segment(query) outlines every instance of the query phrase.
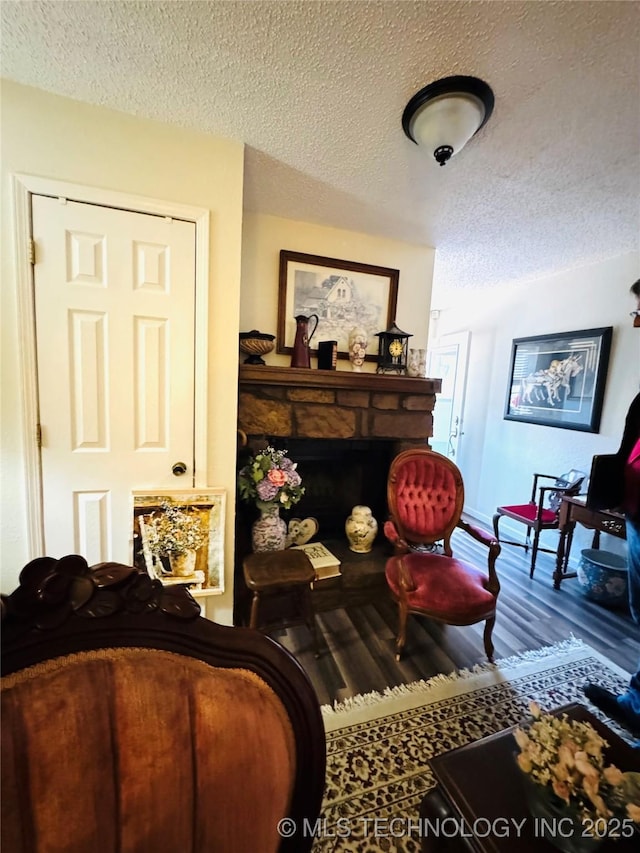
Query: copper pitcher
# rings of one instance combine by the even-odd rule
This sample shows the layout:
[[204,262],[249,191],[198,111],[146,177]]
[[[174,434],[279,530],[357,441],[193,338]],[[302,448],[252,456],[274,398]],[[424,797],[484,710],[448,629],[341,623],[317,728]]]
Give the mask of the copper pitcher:
[[[291,367],[310,368],[310,341],[317,328],[318,322],[318,315],[313,314],[308,317],[304,315],[297,315],[295,318],[297,326],[295,338],[292,352]],[[309,323],[312,319],[315,319],[315,324],[310,334],[308,333]]]

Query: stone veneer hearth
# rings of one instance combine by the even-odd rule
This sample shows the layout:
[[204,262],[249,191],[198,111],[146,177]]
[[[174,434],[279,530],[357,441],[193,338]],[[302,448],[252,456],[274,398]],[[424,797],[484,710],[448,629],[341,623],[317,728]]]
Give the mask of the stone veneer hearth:
[[406,446],[427,443],[433,431],[433,410],[441,385],[441,379],[421,379],[395,375],[249,365],[241,365],[239,375],[239,403],[238,426],[247,436],[262,436],[304,439],[354,439],[385,440],[397,443],[397,453]]

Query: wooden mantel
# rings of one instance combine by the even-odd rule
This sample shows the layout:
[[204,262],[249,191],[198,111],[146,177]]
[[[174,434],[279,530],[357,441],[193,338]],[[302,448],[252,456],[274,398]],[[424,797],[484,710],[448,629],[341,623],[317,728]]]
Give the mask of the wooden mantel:
[[441,380],[373,373],[247,365],[242,364],[239,370],[239,406],[238,427],[248,436],[265,436],[299,438],[382,439],[397,441],[426,442],[432,434],[432,413],[437,393],[441,392]]
[[439,393],[441,389],[441,379],[416,378],[405,376],[364,372],[277,367],[241,364],[239,371],[240,385],[258,383],[265,385],[281,385],[293,387],[297,386],[309,388],[339,388],[363,390],[385,393],[390,391],[421,395]]

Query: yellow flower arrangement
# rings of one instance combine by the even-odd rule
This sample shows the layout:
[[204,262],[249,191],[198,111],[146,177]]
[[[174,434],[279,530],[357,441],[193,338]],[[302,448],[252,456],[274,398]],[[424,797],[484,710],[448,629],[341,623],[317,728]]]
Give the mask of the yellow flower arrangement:
[[569,719],[566,714],[557,716],[546,713],[533,701],[529,707],[534,720],[526,729],[520,727],[515,730],[514,737],[520,749],[517,759],[520,769],[539,785],[553,792],[556,797],[575,810],[579,819],[608,821],[613,818],[640,823],[640,773],[620,771],[616,766],[605,764],[604,749],[609,745],[589,723]]

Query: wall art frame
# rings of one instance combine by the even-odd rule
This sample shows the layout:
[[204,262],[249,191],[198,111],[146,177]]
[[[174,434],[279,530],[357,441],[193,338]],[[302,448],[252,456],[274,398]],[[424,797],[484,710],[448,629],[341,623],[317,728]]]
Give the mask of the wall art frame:
[[504,419],[567,429],[598,433],[599,429],[612,339],[613,326],[543,335],[513,339],[512,346]]
[[317,314],[318,326],[311,343],[311,355],[317,355],[317,342],[325,340],[337,340],[337,358],[347,359],[349,331],[355,327],[363,328],[367,335],[366,361],[376,361],[378,350],[377,332],[386,330],[395,319],[397,304],[399,270],[350,261],[290,251],[282,249],[280,253],[277,335],[277,353],[284,354],[292,352],[296,329],[295,316]]
[[[199,489],[144,491],[133,491],[133,565],[167,585],[187,584],[191,589],[219,593],[224,592],[224,550],[226,491],[222,488],[205,488]],[[200,519],[200,528],[204,533],[204,541],[196,550],[194,574],[183,578],[173,573],[168,555],[154,553],[152,529],[156,521],[167,514],[167,507],[176,508]]]

